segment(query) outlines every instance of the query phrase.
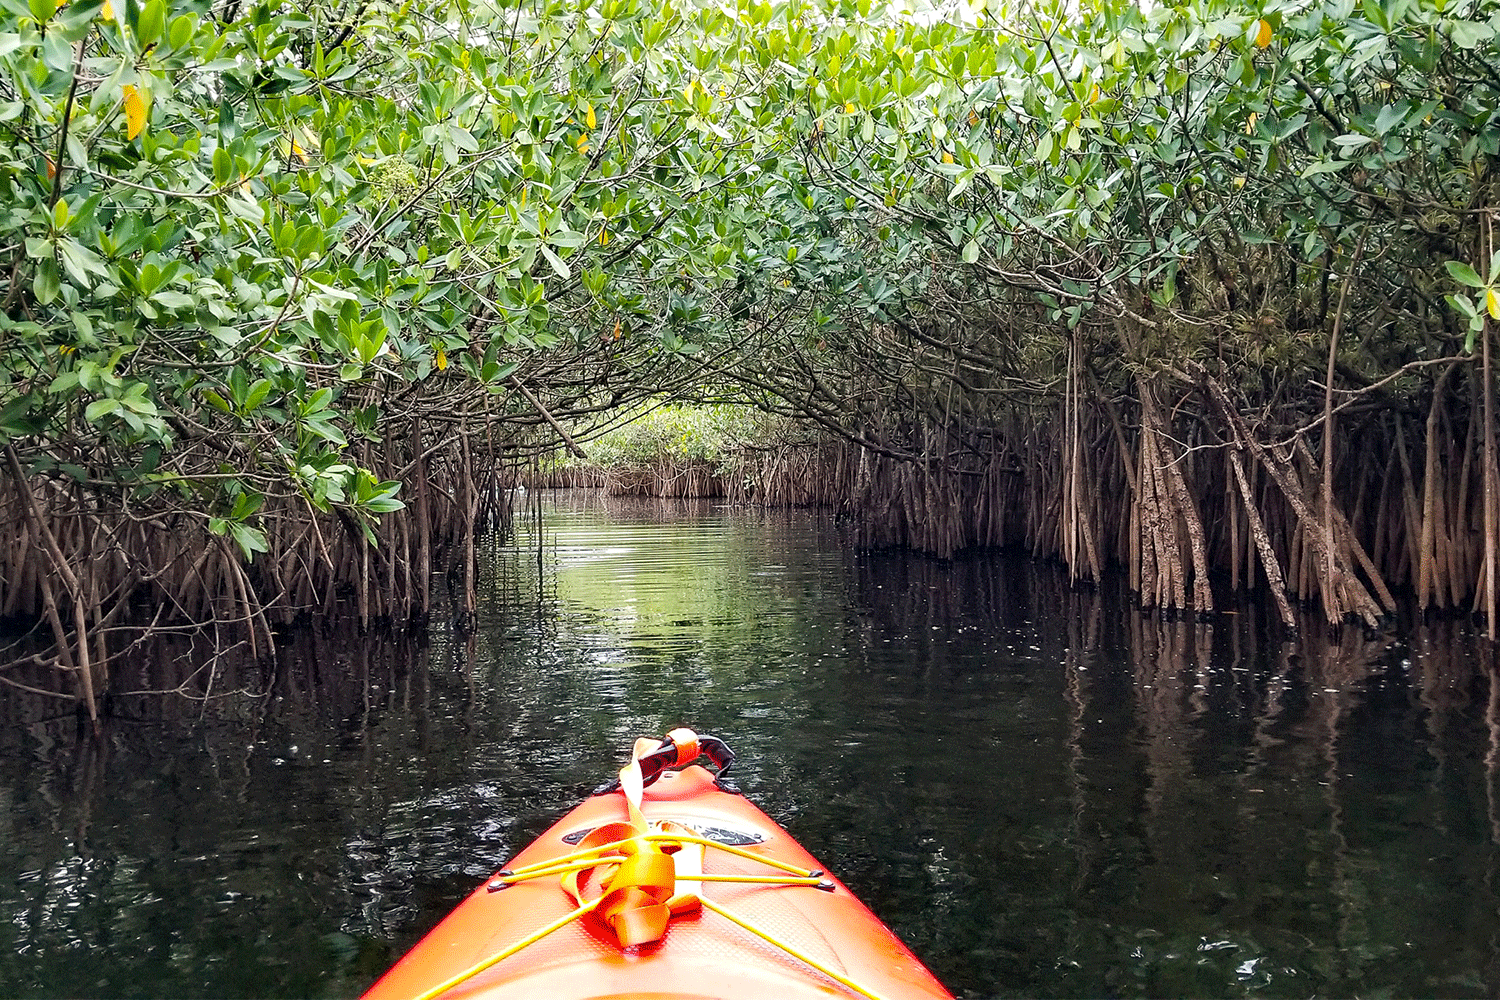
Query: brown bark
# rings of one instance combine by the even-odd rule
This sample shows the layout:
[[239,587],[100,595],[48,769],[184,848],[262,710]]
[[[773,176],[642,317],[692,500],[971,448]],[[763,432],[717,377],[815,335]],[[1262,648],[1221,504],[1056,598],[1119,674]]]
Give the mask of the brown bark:
[[[6,456],[14,485],[33,534],[40,539],[53,564],[52,569],[63,581],[68,593],[72,609],[76,648],[74,664],[90,721],[98,728],[98,716],[86,621],[88,610],[84,604],[84,594],[78,579],[63,554],[37,503],[13,446],[6,444]],[[68,642],[59,617],[57,603],[48,578],[43,574],[44,601],[49,610],[49,618],[59,650],[66,650]]]
[[1286,590],[1279,563],[1267,532],[1259,515],[1254,496],[1249,484],[1238,449],[1232,449],[1228,452],[1229,462],[1241,495],[1250,533],[1260,557],[1267,579],[1267,583],[1284,625],[1290,628],[1295,627],[1295,618],[1286,594]]
[[431,614],[430,589],[432,566],[432,514],[429,492],[427,459],[424,449],[420,421],[413,418],[411,431],[413,459],[412,466],[417,505],[417,554],[418,612],[424,619]]
[[1500,481],[1497,477],[1494,419],[1494,391],[1491,367],[1491,329],[1487,316],[1481,333],[1482,347],[1482,363],[1484,440],[1483,467],[1484,498],[1483,521],[1483,569],[1476,599],[1476,607],[1482,608],[1486,624],[1486,634],[1491,643],[1495,641],[1497,633],[1496,555],[1497,507],[1500,507]]
[[1426,441],[1423,490],[1419,538],[1417,548],[1420,558],[1416,580],[1418,607],[1425,610],[1430,605],[1433,596],[1445,590],[1439,577],[1441,562],[1436,551],[1441,532],[1443,496],[1438,484],[1440,440],[1439,420],[1448,382],[1454,370],[1452,366],[1445,368],[1435,384],[1426,422]]
[[1345,595],[1341,602],[1324,604],[1331,623],[1337,623],[1347,611],[1355,613],[1373,628],[1378,622],[1381,610],[1365,588],[1354,576],[1351,567],[1337,559],[1337,543],[1329,544],[1319,527],[1320,519],[1308,503],[1296,469],[1287,455],[1275,453],[1257,440],[1231,402],[1222,384],[1204,374],[1212,398],[1229,426],[1276,483],[1298,518],[1302,540],[1325,565],[1332,565],[1337,572],[1332,579],[1323,579],[1323,586]]

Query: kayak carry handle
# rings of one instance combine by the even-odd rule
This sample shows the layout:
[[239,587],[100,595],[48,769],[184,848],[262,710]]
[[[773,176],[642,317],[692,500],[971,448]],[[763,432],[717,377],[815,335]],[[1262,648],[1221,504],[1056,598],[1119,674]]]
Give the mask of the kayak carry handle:
[[[725,775],[737,757],[722,739],[711,735],[697,734],[683,727],[672,731],[653,749],[637,758],[641,770],[642,788],[650,786],[669,768],[683,768],[705,755],[716,769],[715,785],[724,791],[738,791],[726,783]],[[593,794],[603,794],[620,789],[620,780],[616,777],[597,788]]]

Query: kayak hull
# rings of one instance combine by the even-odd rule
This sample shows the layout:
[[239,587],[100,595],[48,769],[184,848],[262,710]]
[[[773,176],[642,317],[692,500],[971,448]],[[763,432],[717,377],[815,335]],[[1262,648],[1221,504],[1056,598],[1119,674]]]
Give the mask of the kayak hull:
[[[511,998],[673,1000],[784,1000],[871,995],[887,1000],[952,997],[916,958],[841,882],[824,874],[826,887],[704,881],[698,895],[791,948],[784,951],[709,909],[673,916],[661,941],[623,949],[602,922],[587,917],[569,923],[440,994],[444,1000],[507,1000]],[[364,1000],[410,1000],[491,958],[572,912],[578,905],[553,875],[492,890],[495,879],[478,888],[368,991]],[[763,812],[741,796],[720,790],[707,770],[694,766],[665,774],[646,790],[640,809],[648,821],[667,821],[695,830],[703,837],[804,869],[822,870],[823,866]],[[589,797],[507,864],[506,872],[569,855],[588,831],[627,819],[626,797],[618,791]],[[775,874],[762,863],[710,848],[702,859],[705,874],[756,876]],[[841,983],[790,952],[810,958],[859,989]]]

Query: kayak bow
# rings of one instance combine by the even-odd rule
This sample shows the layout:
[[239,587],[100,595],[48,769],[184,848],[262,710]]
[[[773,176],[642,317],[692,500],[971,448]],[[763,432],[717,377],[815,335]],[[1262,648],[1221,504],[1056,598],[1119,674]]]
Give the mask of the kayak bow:
[[[952,997],[890,930],[767,815],[721,782],[734,757],[721,740],[679,728],[662,741],[640,739],[620,776],[571,811],[458,906],[370,989],[363,1000],[509,999],[780,1000],[856,996],[879,1000]],[[717,776],[693,762],[705,753],[716,767]]]

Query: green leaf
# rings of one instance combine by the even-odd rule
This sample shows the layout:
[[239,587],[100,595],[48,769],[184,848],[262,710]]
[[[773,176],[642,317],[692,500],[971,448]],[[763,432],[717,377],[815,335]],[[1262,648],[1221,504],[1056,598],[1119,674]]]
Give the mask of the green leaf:
[[215,183],[221,186],[227,184],[233,176],[233,157],[222,146],[215,149],[213,156],[213,167]]
[[1356,161],[1350,160],[1325,160],[1312,163],[1302,171],[1300,177],[1306,178],[1321,174],[1335,172],[1349,166]]
[[1459,261],[1451,260],[1444,263],[1445,268],[1453,279],[1472,288],[1484,288],[1486,283],[1479,276],[1469,264]]
[[304,425],[313,433],[322,439],[341,447],[347,446],[347,440],[341,431],[324,416],[316,415],[304,419]]
[[58,248],[64,267],[75,282],[84,288],[90,288],[93,284],[93,278],[109,278],[111,274],[105,260],[73,239],[65,238],[58,241]]
[[231,396],[237,406],[242,407],[248,397],[248,377],[242,367],[236,366],[230,370],[227,381]]
[[538,249],[556,274],[565,280],[570,279],[572,275],[571,269],[563,260],[544,243],[538,243]]
[[163,0],[149,0],[141,10],[137,26],[137,40],[143,47],[153,45],[161,39],[165,23],[165,5]]
[[249,389],[245,397],[244,409],[247,413],[257,408],[267,397],[272,387],[271,382],[263,378],[256,381]]
[[97,421],[105,415],[119,411],[122,407],[118,400],[111,398],[101,398],[93,401],[85,409],[85,419],[92,423]]
[[43,42],[42,51],[42,61],[45,66],[59,74],[68,74],[72,67],[74,56],[73,50],[63,32],[55,30],[49,32]]
[[964,263],[973,264],[977,262],[980,252],[980,248],[977,239],[970,239],[964,246],[962,250],[961,257]]
[[226,526],[231,538],[239,545],[247,560],[253,560],[255,554],[259,552],[268,552],[268,545],[264,533],[260,530],[235,521],[228,521]]
[[60,290],[60,277],[57,265],[54,259],[50,257],[45,257],[38,261],[33,283],[33,293],[40,304],[49,305],[56,299]]
[[258,227],[264,223],[266,216],[266,211],[250,194],[242,192],[228,199],[228,207],[233,216],[253,226]]
[[172,290],[160,290],[150,297],[152,302],[170,311],[186,309],[191,307],[195,304],[195,300],[192,296]]
[[37,426],[31,414],[32,408],[37,402],[29,393],[12,399],[0,407],[0,437],[9,438],[25,436],[37,432]]
[[174,50],[183,48],[192,38],[196,25],[197,17],[184,13],[173,20],[170,27],[168,44]]
[[264,502],[264,495],[253,491],[245,491],[238,494],[235,498],[231,513],[231,519],[241,521],[257,512],[262,506]]
[[1495,28],[1486,22],[1464,21],[1449,21],[1450,33],[1454,43],[1463,49],[1474,49],[1495,36]]
[[1383,136],[1396,124],[1404,120],[1405,112],[1403,107],[1396,105],[1386,105],[1381,108],[1376,117],[1374,127],[1377,134]]

